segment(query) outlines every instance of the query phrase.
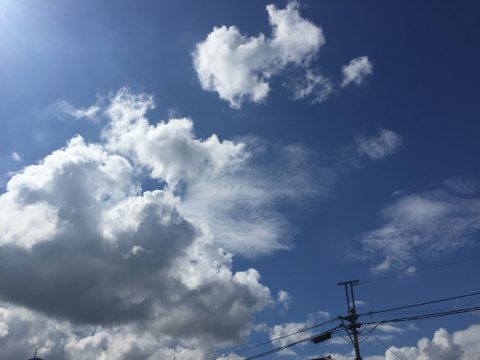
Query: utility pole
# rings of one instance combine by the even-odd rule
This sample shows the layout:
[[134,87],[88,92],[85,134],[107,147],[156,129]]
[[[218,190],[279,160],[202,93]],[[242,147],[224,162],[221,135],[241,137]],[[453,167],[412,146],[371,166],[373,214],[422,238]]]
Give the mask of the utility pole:
[[[338,283],[337,285],[344,285],[345,290],[347,305],[348,316],[340,318],[347,332],[354,347],[355,353],[355,360],[363,360],[360,354],[360,350],[358,338],[358,334],[357,330],[361,325],[356,322],[358,318],[356,311],[355,299],[354,295],[353,286],[358,284],[360,280],[352,280]],[[348,325],[344,325],[342,320],[346,320],[350,323]]]

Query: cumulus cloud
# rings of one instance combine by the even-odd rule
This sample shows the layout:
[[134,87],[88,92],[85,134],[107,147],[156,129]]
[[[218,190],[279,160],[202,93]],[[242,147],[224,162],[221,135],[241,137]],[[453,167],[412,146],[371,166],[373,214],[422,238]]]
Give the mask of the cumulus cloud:
[[369,60],[367,56],[363,56],[352,59],[348,64],[343,66],[342,69],[343,79],[340,86],[344,87],[351,84],[360,85],[365,81],[366,77],[370,76],[373,72],[373,66]]
[[392,346],[385,354],[385,360],[392,360],[396,359],[409,360],[471,360],[478,359],[480,352],[480,347],[478,340],[480,333],[480,325],[473,325],[464,330],[457,331],[450,335],[447,330],[441,328],[436,331],[432,339],[423,338],[419,340],[416,347],[403,347],[399,348]]
[[299,4],[294,1],[290,1],[285,9],[279,9],[273,4],[266,7],[272,31],[271,37],[267,37],[261,33],[257,36],[250,37],[242,34],[238,28],[234,26],[215,27],[205,40],[196,45],[196,49],[193,54],[194,65],[201,85],[204,90],[217,92],[221,99],[227,100],[232,108],[239,108],[244,101],[260,102],[266,98],[270,90],[269,79],[283,70],[288,64],[305,65],[316,55],[325,41],[321,28],[301,17],[298,10]]
[[391,130],[385,129],[380,129],[377,135],[373,136],[369,136],[361,135],[356,138],[356,149],[358,154],[365,156],[373,160],[380,160],[388,156],[393,154],[398,151],[402,144],[402,139],[400,135]]
[[[366,356],[364,360],[477,360],[480,353],[480,347],[478,340],[480,333],[480,325],[470,325],[467,329],[456,331],[452,334],[442,328],[438,329],[434,334],[432,339],[424,338],[420,339],[416,346],[407,347],[400,347],[390,346],[384,355],[378,355]],[[330,354],[333,359],[350,360],[355,360],[354,353],[346,354]]]
[[480,229],[480,199],[476,197],[461,197],[454,193],[440,189],[441,190],[406,195],[398,199],[381,212],[383,223],[380,227],[363,235],[361,240],[367,252],[383,254],[385,260],[371,269],[375,271],[385,271],[391,268],[399,268],[415,272],[409,265],[419,260],[419,256],[436,256],[474,243],[474,236]]
[[[253,314],[273,302],[269,289],[261,283],[260,274],[254,269],[233,272],[232,266],[233,255],[242,254],[242,235],[250,252],[267,252],[286,247],[281,240],[285,234],[280,230],[270,233],[278,224],[287,225],[275,208],[275,201],[292,200],[313,193],[289,187],[307,185],[307,179],[299,174],[276,184],[250,161],[255,157],[246,143],[219,140],[215,135],[205,139],[195,138],[191,119],[175,119],[151,125],[145,115],[154,105],[151,96],[122,89],[110,98],[102,111],[109,120],[98,143],[89,143],[79,136],[70,139],[64,147],[55,151],[34,165],[27,166],[11,178],[4,193],[0,195],[0,295],[3,302],[0,323],[0,341],[13,357],[27,357],[25,344],[39,344],[45,357],[72,359],[115,359],[138,358],[162,359],[175,356],[179,359],[202,359],[208,348],[238,340],[250,332]],[[286,167],[301,166],[303,158],[299,147],[282,148]],[[154,189],[142,190],[144,180],[158,185]],[[233,231],[240,232],[232,237],[225,235]]]
[[5,358],[27,358],[33,355],[32,350],[37,347],[39,357],[50,359],[81,360],[102,359],[169,359],[175,357],[181,360],[202,359],[206,354],[201,350],[187,348],[178,343],[175,348],[169,348],[169,339],[142,326],[136,325],[120,325],[107,328],[86,325],[82,326],[50,318],[22,307],[3,304],[0,308],[0,328],[5,329],[0,335],[0,347]]

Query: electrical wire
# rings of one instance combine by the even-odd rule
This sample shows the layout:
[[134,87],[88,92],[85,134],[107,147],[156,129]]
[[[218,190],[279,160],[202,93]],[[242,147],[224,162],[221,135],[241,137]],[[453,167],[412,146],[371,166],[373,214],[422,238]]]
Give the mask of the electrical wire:
[[367,335],[362,339],[360,340],[359,338],[359,343],[365,342],[365,341],[369,339],[371,335],[372,336],[374,331],[377,327],[381,325],[382,324],[377,324],[373,325],[370,329],[369,331],[368,329],[368,335]]
[[401,311],[392,311],[391,313],[394,315],[406,315],[417,314],[428,313],[434,311],[440,312],[443,311],[455,310],[461,308],[465,306],[476,305],[480,305],[480,301],[476,301],[474,302],[470,302],[462,304],[458,306],[451,307],[435,308],[431,308],[423,310],[419,310]]
[[320,323],[314,324],[291,333],[287,334],[261,342],[255,343],[249,346],[245,346],[238,349],[232,350],[226,354],[221,355],[216,357],[209,360],[217,360],[225,358],[234,354],[240,353],[257,348],[262,346],[267,345],[276,341],[284,339],[291,336],[299,334],[337,321],[337,319],[333,319]]
[[376,336],[372,333],[371,335],[383,346],[385,347],[386,351],[390,351],[397,359],[402,360],[395,352],[388,347]]
[[399,318],[387,319],[376,321],[363,323],[360,325],[379,324],[391,323],[400,322],[411,321],[427,319],[444,316],[466,313],[471,312],[480,311],[480,306],[475,306],[477,307],[472,307],[453,310],[442,312],[429,313],[429,314],[414,316]]
[[[409,321],[428,319],[432,318],[464,313],[478,311],[480,311],[480,306],[465,308],[443,312],[438,312],[415,316],[399,318],[388,319],[372,322],[365,322],[360,325],[374,325],[373,329],[369,335],[373,336],[378,339],[373,333],[373,330],[381,324],[390,323]],[[280,347],[275,348],[268,351],[251,356],[244,360],[251,360],[266,356],[274,353],[294,346],[307,341],[311,340],[317,336],[325,334],[329,332],[336,334],[345,325],[340,325],[336,327],[319,334],[314,335],[285,345]]]
[[268,351],[254,355],[244,359],[245,360],[251,360],[266,356],[282,350],[286,349],[304,342],[309,341],[313,339],[318,336],[326,334],[329,332],[334,332],[337,328],[338,330],[338,326],[336,327],[331,329],[323,332],[323,333],[318,334],[299,340],[285,345],[280,347],[277,347]]
[[[251,360],[266,356],[310,340],[318,336],[330,332],[334,335],[342,336],[347,342],[348,340],[342,332],[345,331],[352,342],[352,340],[342,317],[313,325],[291,333],[246,347],[212,359],[216,360],[228,357],[235,354],[269,344],[282,339],[331,323],[340,319],[341,324],[331,329],[290,343],[246,358],[244,360]],[[420,320],[471,312],[480,311],[480,306],[463,308],[455,308],[444,311],[431,312],[426,314],[387,319],[360,323],[359,325],[366,326],[371,325],[371,329],[366,329],[358,334],[365,336],[360,342],[365,342],[371,335],[380,341],[373,333],[376,328],[382,324],[391,323]],[[441,299],[415,304],[364,313],[357,316],[368,316],[404,309],[432,304],[442,302],[454,300],[473,296],[480,295],[480,292],[476,292],[467,294]],[[432,310],[422,310],[423,312]]]
[[376,311],[372,311],[365,313],[359,314],[358,317],[362,316],[378,314],[398,310],[421,306],[432,304],[459,299],[473,296],[480,295],[480,292],[473,292],[475,293],[471,293],[452,297],[441,299],[426,302],[398,307],[385,309]]

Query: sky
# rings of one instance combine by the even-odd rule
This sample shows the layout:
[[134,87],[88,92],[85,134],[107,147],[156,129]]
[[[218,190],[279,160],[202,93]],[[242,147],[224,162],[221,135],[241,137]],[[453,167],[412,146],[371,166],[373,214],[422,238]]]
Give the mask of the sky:
[[[344,292],[337,282],[358,279],[362,283],[355,287],[358,311],[363,313],[480,291],[480,180],[479,65],[480,5],[474,1],[228,1],[56,1],[0,0],[0,357],[28,359],[38,346],[38,356],[47,360],[126,359],[210,360],[253,343],[268,341],[347,313]],[[479,360],[480,319],[478,312],[378,327],[361,345],[363,359]],[[301,360],[326,355],[338,360],[353,360],[352,346],[339,335],[318,346],[307,342],[264,358]],[[315,334],[311,330],[224,358],[238,360]],[[417,310],[442,310],[479,304],[476,296]]]

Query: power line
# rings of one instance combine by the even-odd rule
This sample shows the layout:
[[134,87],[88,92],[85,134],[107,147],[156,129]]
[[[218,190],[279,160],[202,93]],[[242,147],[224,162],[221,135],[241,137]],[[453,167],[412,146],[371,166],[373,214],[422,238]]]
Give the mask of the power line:
[[[329,333],[334,335],[341,336],[348,341],[342,333],[342,329],[350,336],[348,329],[354,325],[356,327],[372,325],[371,328],[358,333],[364,338],[359,342],[364,342],[371,336],[375,336],[373,333],[376,328],[383,324],[427,319],[471,312],[480,311],[480,306],[476,306],[464,308],[455,308],[443,311],[432,312],[424,314],[366,322],[355,324],[353,318],[362,316],[379,314],[394,311],[459,299],[480,295],[480,291],[467,294],[404,306],[374,311],[356,315],[354,311],[350,308],[349,295],[347,290],[347,298],[349,313],[349,317],[340,317],[306,327],[291,333],[287,334],[248,346],[210,360],[217,360],[278,341],[313,329],[339,320],[343,323],[322,333],[313,335],[261,353],[253,355],[244,360],[251,360],[263,357],[313,339],[319,336]],[[354,323],[348,325],[343,324],[344,319]],[[352,290],[352,301],[354,301]],[[421,310],[424,311],[432,311],[430,310]],[[479,303],[475,301],[473,304]]]
[[386,351],[390,351],[397,359],[402,360],[397,354],[383,343],[378,337],[373,334],[373,331],[371,335],[381,344],[381,345],[385,347]]
[[357,316],[362,316],[378,314],[393,311],[405,309],[415,307],[432,304],[459,299],[473,296],[480,295],[480,292],[473,292],[475,293],[466,294],[447,298],[430,301],[421,303],[404,306],[392,308],[389,308],[381,310],[375,311],[371,311],[366,313],[360,314]]
[[312,326],[305,327],[294,332],[290,333],[274,338],[264,341],[260,342],[234,350],[230,351],[230,352],[211,359],[212,360],[217,360],[225,358],[231,355],[240,353],[263,346],[288,337],[299,334],[334,322],[338,319],[332,319],[324,322],[311,325]]
[[314,335],[294,342],[285,345],[280,347],[275,348],[265,352],[251,356],[245,359],[246,360],[251,360],[266,356],[274,353],[294,346],[304,342],[312,340],[316,337],[322,335],[324,335],[330,332],[331,333],[335,332],[339,327],[339,326],[333,328],[323,332],[324,333]]
[[401,311],[392,311],[393,315],[406,315],[427,313],[433,311],[437,311],[439,312],[444,311],[455,310],[460,308],[463,306],[477,305],[480,304],[480,301],[474,301],[476,302],[471,302],[462,304],[458,306],[449,307],[435,308],[431,308],[423,310],[419,310]]
[[[362,325],[375,325],[370,335],[374,336],[373,331],[375,327],[385,323],[396,322],[410,321],[426,319],[451,315],[476,311],[480,311],[480,306],[474,307],[466,308],[444,312],[439,312],[416,316],[400,318],[389,319],[373,322],[368,322],[360,324]],[[309,341],[316,337],[320,335],[326,334],[329,332],[336,333],[342,328],[342,324],[336,327],[319,334],[312,336],[287,344],[283,346],[272,349],[268,351],[251,356],[244,360],[251,360],[266,356],[274,353],[294,346],[304,342]]]
[[386,319],[378,321],[368,322],[362,323],[362,325],[380,324],[400,322],[420,320],[452,315],[471,312],[480,311],[480,306],[475,306],[477,307],[472,307],[453,310],[448,311],[431,313],[423,315],[413,316],[400,318]]

